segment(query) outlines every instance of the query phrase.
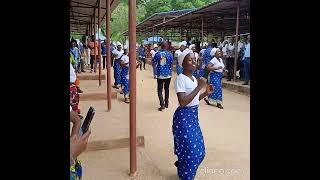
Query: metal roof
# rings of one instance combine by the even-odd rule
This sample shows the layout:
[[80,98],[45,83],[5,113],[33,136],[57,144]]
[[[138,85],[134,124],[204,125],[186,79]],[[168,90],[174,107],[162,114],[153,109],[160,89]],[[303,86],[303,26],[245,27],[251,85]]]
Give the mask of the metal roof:
[[[151,32],[153,28],[157,29],[157,30],[161,29],[170,28],[177,28],[197,30],[201,30],[202,26],[202,16],[204,19],[204,31],[208,32],[210,31],[218,34],[222,32],[226,33],[226,35],[235,33],[236,20],[237,6],[237,0],[221,0],[185,14],[167,21],[148,28],[147,31]],[[250,4],[249,0],[239,0],[240,7],[239,20],[239,33],[245,33],[250,31]]]
[[[98,20],[98,0],[70,0],[70,31],[73,32],[81,34],[85,34],[88,27],[87,27],[90,22],[91,18],[94,14],[94,8],[96,8],[96,24]],[[105,19],[106,11],[106,0],[101,0],[101,12],[100,10],[101,21],[102,23]],[[110,0],[110,4],[111,12],[117,7],[120,2],[120,0]]]
[[[184,10],[179,10],[163,12],[156,13],[150,16],[144,20],[136,26],[136,32],[144,32],[146,28],[148,28],[160,23],[164,22],[177,17],[181,15],[185,14],[194,10],[196,9],[182,9]],[[122,34],[127,34],[128,31],[126,31]]]

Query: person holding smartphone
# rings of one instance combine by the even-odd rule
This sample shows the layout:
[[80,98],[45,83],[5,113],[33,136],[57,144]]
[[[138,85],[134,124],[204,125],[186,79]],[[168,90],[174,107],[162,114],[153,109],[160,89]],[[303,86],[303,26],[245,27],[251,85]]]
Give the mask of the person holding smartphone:
[[91,131],[89,129],[86,133],[79,137],[81,124],[81,120],[78,115],[77,112],[73,111],[71,105],[70,107],[70,120],[73,124],[70,141],[70,180],[80,180],[82,176],[82,168],[81,163],[77,158],[81,153],[85,151]]
[[91,132],[89,129],[87,132],[80,137],[77,136],[79,135],[73,135],[70,139],[70,180],[80,180],[82,176],[82,169],[81,162],[78,160],[77,159],[78,156],[86,150],[87,145],[89,137],[91,133]]
[[[196,62],[194,53],[190,51],[185,51],[179,56],[178,61],[179,65],[183,68],[183,73],[177,76],[175,83],[175,87],[179,103],[179,107],[175,111],[173,118],[172,130],[174,139],[174,153],[178,156],[178,160],[174,163],[177,168],[179,178],[183,180],[194,179],[198,168],[205,156],[205,147],[201,129],[199,125],[198,110],[199,105],[199,101],[209,94],[213,92],[213,85],[207,85],[206,80],[203,78],[196,79],[192,74],[196,67]],[[206,91],[202,93],[199,91],[206,86]]]
[[207,67],[208,71],[209,71],[208,82],[215,87],[213,93],[208,96],[208,99],[204,99],[207,104],[210,105],[214,105],[221,109],[223,109],[222,102],[222,84],[223,70],[225,67],[223,63],[222,57],[223,55],[219,48],[213,48],[211,51],[210,55],[215,57],[209,62],[209,63]]

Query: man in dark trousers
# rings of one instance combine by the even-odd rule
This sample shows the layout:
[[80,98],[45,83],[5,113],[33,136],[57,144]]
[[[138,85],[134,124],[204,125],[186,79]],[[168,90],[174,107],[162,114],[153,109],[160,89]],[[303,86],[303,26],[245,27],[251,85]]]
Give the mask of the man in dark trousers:
[[[160,103],[160,108],[157,110],[161,111],[166,108],[168,108],[169,100],[169,87],[171,79],[172,74],[173,56],[171,52],[169,50],[169,45],[167,41],[163,41],[161,44],[161,50],[155,54],[154,58],[153,59],[153,64],[156,64],[156,69],[157,85],[158,95]],[[165,93],[165,101],[163,98],[162,91],[164,87]]]

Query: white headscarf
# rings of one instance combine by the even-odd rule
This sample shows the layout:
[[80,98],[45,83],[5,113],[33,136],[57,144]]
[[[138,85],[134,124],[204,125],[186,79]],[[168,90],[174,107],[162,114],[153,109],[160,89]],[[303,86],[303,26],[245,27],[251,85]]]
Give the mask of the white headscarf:
[[196,47],[195,44],[193,44],[189,46],[189,48],[191,51],[193,47]]
[[183,41],[179,43],[179,47],[183,46],[181,45],[187,46],[187,42],[185,41]]
[[122,44],[118,41],[116,44],[117,46],[121,46],[122,48]]
[[210,55],[213,56],[215,56],[215,54],[217,50],[221,50],[218,48],[212,48],[211,52],[210,50]]
[[182,66],[182,64],[185,57],[187,55],[190,53],[193,53],[193,51],[191,51],[191,50],[187,48],[187,49],[184,50],[178,57],[178,63],[180,66],[181,68]]

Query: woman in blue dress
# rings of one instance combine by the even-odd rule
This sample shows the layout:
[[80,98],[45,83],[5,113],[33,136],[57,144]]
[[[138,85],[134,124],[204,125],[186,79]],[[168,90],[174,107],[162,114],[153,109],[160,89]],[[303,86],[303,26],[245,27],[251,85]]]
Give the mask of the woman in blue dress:
[[[202,78],[196,79],[192,74],[196,67],[195,55],[190,50],[189,52],[185,51],[179,56],[178,61],[179,65],[183,68],[183,73],[177,76],[175,83],[175,87],[179,103],[179,106],[176,110],[173,117],[173,123],[172,128],[174,139],[174,152],[178,157],[178,161],[175,162],[175,166],[177,167],[177,171],[178,175],[181,180],[192,180],[195,176],[198,168],[205,156],[205,148],[202,133],[199,125],[198,112],[199,101],[209,94],[213,92],[213,88],[211,85],[207,85],[206,80]],[[205,87],[206,85],[206,91],[200,94],[200,90]]]
[[208,63],[207,68],[209,72],[208,81],[209,83],[215,87],[215,89],[213,93],[208,96],[208,99],[204,99],[207,104],[216,106],[221,109],[223,109],[222,102],[222,80],[224,65],[222,58],[222,53],[219,48],[213,48],[210,54],[215,57]]
[[[121,79],[122,91],[124,95],[124,102],[126,103],[130,103],[129,94],[129,58],[128,54],[127,49],[124,49],[124,52],[122,56],[120,61],[120,65],[122,69],[121,70]],[[136,67],[137,68],[139,67],[140,63],[140,61],[138,61]]]
[[111,87],[118,89],[120,88],[121,80],[121,71],[120,60],[122,55],[124,51],[123,52],[121,43],[117,42],[117,49],[114,49],[112,52],[113,58],[115,59],[114,62],[113,66],[114,70],[114,76],[115,82],[113,86]]

